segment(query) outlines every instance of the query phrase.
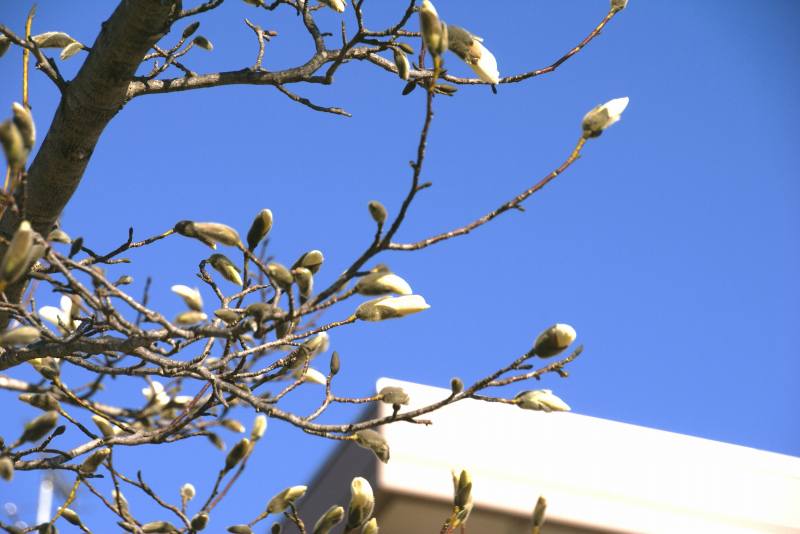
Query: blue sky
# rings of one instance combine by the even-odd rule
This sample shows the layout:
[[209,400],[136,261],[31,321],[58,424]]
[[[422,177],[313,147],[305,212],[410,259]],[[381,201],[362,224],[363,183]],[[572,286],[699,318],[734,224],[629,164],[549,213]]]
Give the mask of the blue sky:
[[[398,238],[408,242],[466,223],[519,193],[562,162],[580,135],[580,118],[595,105],[626,94],[632,101],[621,122],[587,145],[581,160],[526,204],[527,212],[511,212],[468,236],[415,253],[390,253],[381,258],[428,300],[432,309],[401,321],[358,325],[332,333],[332,347],[342,354],[339,393],[366,394],[381,375],[443,386],[456,374],[466,381],[483,376],[526,350],[541,329],[555,322],[573,323],[586,350],[565,380],[550,375],[539,387],[551,387],[581,413],[799,456],[800,353],[800,195],[798,142],[800,49],[798,2],[694,1],[630,0],[630,4],[590,46],[555,72],[522,84],[500,87],[496,97],[485,87],[463,87],[455,98],[438,98],[423,178],[435,184],[421,194]],[[350,64],[340,70],[333,86],[290,87],[321,105],[341,106],[354,114],[350,119],[313,112],[268,87],[234,87],[134,99],[104,132],[80,188],[63,216],[64,229],[102,251],[122,243],[131,224],[138,238],[157,234],[182,219],[225,221],[245,232],[256,211],[267,206],[276,214],[270,250],[284,264],[315,247],[327,257],[317,283],[333,280],[368,243],[374,230],[365,205],[378,198],[394,213],[406,191],[425,101],[420,91],[401,97],[402,81],[369,65]],[[505,2],[438,0],[441,17],[484,37],[504,75],[544,67],[578,43],[606,13],[605,0]],[[271,70],[289,66],[310,55],[310,39],[297,33],[298,21],[291,13],[262,14],[241,2],[232,0],[202,18],[201,33],[215,42],[214,52],[192,52],[185,61],[198,72],[243,68],[255,60],[254,40],[242,17],[281,33],[268,46],[263,64]],[[235,494],[264,496],[220,509],[221,522],[254,516],[278,488],[307,481],[333,445],[274,423]],[[198,261],[209,254],[199,243],[174,238],[138,253],[130,272],[140,288],[148,274],[154,275],[154,300],[171,316],[181,305],[168,289],[173,283],[192,283]],[[145,476],[167,493],[193,478],[221,455],[206,442],[122,453],[132,469],[147,457]],[[112,6],[106,1],[40,1],[34,31],[61,30],[90,45]],[[45,77],[33,71],[31,101],[42,138],[57,104],[57,92]],[[18,51],[0,58],[0,103],[20,100]],[[0,395],[10,410],[0,422],[0,434],[7,437],[36,412]],[[378,27],[399,15],[401,2],[365,2],[368,26]],[[14,499],[28,511],[33,506],[37,476],[19,474]],[[20,30],[27,2],[2,3],[0,22]],[[137,394],[141,385],[118,382],[108,394],[111,399]],[[452,54],[445,59],[451,73],[469,75],[469,69]],[[322,27],[336,32],[340,15],[323,13]],[[59,65],[72,78],[84,55]],[[296,406],[313,403],[318,392],[306,388]],[[86,519],[106,516],[87,498]],[[353,311],[347,304],[327,316],[333,321]],[[1,484],[0,501],[11,499],[11,486]],[[330,421],[347,421],[355,415],[344,411]],[[41,295],[40,304],[55,304],[56,296]]]

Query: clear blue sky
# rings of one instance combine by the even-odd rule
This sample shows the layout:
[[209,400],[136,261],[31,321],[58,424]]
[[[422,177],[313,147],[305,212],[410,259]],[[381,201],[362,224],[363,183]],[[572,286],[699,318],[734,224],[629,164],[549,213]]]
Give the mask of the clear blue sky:
[[[342,394],[366,394],[380,375],[445,386],[455,374],[468,381],[488,373],[527,349],[540,329],[556,321],[573,323],[586,349],[566,381],[550,375],[540,386],[553,388],[576,412],[800,456],[800,399],[800,197],[798,131],[800,120],[800,2],[633,0],[596,41],[554,73],[491,93],[487,87],[463,87],[455,98],[438,98],[423,178],[435,184],[421,194],[399,239],[412,240],[466,223],[522,191],[563,161],[578,138],[582,114],[598,103],[627,94],[632,101],[621,122],[588,145],[580,162],[526,204],[526,213],[512,212],[469,236],[416,253],[390,253],[382,258],[432,304],[427,312],[398,321],[357,326],[332,332],[332,346],[342,355],[343,371],[335,383]],[[137,99],[122,110],[102,136],[83,182],[63,217],[64,229],[102,251],[122,243],[131,224],[140,238],[160,232],[182,219],[225,221],[244,232],[256,211],[269,206],[275,215],[271,251],[286,264],[308,249],[321,248],[327,257],[318,283],[332,280],[368,243],[374,230],[365,205],[375,197],[395,213],[411,179],[407,163],[413,156],[423,112],[423,92],[401,97],[402,81],[367,64],[342,67],[332,87],[290,87],[319,104],[341,106],[354,114],[350,119],[313,112],[268,87],[234,87]],[[607,12],[605,0],[505,2],[438,0],[439,15],[484,37],[505,75],[544,66],[578,43]],[[309,54],[310,39],[297,33],[298,20],[287,12],[271,15],[233,0],[203,18],[200,32],[215,42],[214,52],[193,51],[185,61],[196,71],[238,69],[254,62],[254,36],[242,23],[243,16],[280,33],[267,48],[264,65],[272,70],[298,63]],[[237,489],[240,504],[221,507],[215,525],[250,519],[281,486],[307,482],[333,445],[275,422]],[[189,479],[203,489],[223,457],[202,439],[193,444],[118,453],[129,468],[145,465],[144,477],[168,495]],[[194,283],[193,272],[208,250],[195,242],[174,238],[134,255],[133,275],[139,285],[152,273],[155,302],[172,315],[180,304],[167,290],[174,283]],[[112,8],[110,2],[40,0],[34,31],[63,30],[89,45]],[[33,72],[31,100],[42,138],[57,103],[57,92],[42,74]],[[0,105],[20,99],[18,51],[0,59]],[[0,393],[6,412],[0,423],[0,434],[7,437],[36,412]],[[365,2],[370,27],[379,27],[399,12],[402,3],[372,1]],[[14,499],[31,515],[38,476],[19,474]],[[20,30],[29,3],[5,1],[0,8],[0,22]],[[82,500],[88,525],[109,519],[90,498]],[[140,385],[117,381],[109,398],[137,395]],[[339,15],[323,13],[322,28],[337,32]],[[451,73],[470,74],[452,54],[446,60]],[[58,65],[71,78],[84,55]],[[0,502],[12,498],[9,485],[0,483]],[[353,308],[347,305],[327,317],[341,319]],[[306,385],[308,403],[319,393]]]

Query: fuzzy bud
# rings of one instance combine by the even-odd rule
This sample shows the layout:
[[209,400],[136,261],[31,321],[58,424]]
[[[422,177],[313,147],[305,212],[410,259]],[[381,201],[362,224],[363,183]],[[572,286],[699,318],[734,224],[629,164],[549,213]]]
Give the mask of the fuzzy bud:
[[520,408],[524,409],[549,412],[556,411],[570,411],[570,407],[561,399],[555,395],[548,389],[532,390],[521,392],[514,397],[514,401]]
[[95,451],[82,463],[79,469],[81,474],[86,475],[94,473],[106,458],[111,454],[111,450],[108,448],[104,448]]
[[19,400],[20,400],[45,411],[58,411],[60,405],[54,396],[49,393],[38,393],[34,394],[28,393],[23,393],[19,395]]
[[284,266],[278,263],[269,263],[267,266],[267,270],[270,280],[281,289],[285,291],[291,287],[294,279],[290,271]]
[[611,10],[614,12],[620,11],[626,8],[628,3],[628,0],[611,0]]
[[181,325],[192,325],[201,322],[206,321],[208,317],[205,313],[198,311],[191,310],[182,313],[178,315],[175,319],[175,323]]
[[218,309],[214,311],[214,315],[229,325],[237,323],[241,317],[241,315],[239,312],[229,309]]
[[399,295],[411,295],[413,292],[409,284],[402,277],[390,272],[373,272],[360,278],[355,287],[356,292],[363,295],[383,295],[393,293]]
[[171,291],[180,296],[185,303],[190,309],[198,312],[202,312],[203,304],[202,296],[197,288],[191,288],[185,285],[179,284],[171,286]]
[[12,460],[8,456],[0,457],[0,478],[6,481],[12,481],[14,474],[14,465]]
[[41,335],[40,331],[36,328],[31,326],[23,326],[10,330],[0,334],[0,346],[9,347],[24,345],[28,345],[40,339]]
[[334,351],[331,356],[329,367],[330,372],[331,376],[335,376],[339,372],[340,368],[340,358],[338,352]]
[[208,260],[212,267],[223,276],[223,278],[239,286],[244,285],[241,277],[239,268],[226,256],[222,254],[217,253],[210,256]]
[[27,272],[30,261],[30,257],[32,249],[34,233],[29,222],[24,219],[15,232],[0,264],[0,284],[7,285],[15,282],[21,278]]
[[244,433],[245,429],[243,424],[237,420],[231,419],[225,419],[221,421],[221,425],[225,428],[233,432],[240,433]]
[[93,415],[91,418],[92,420],[101,432],[105,438],[109,438],[114,437],[117,433],[116,427],[113,425],[106,419],[98,415]]
[[59,415],[58,411],[48,411],[25,424],[23,433],[20,439],[23,442],[35,442],[39,440],[49,433],[56,425]]
[[244,524],[234,525],[227,528],[227,531],[233,534],[253,534],[252,529],[248,525]]
[[584,138],[590,138],[597,137],[602,134],[604,130],[620,120],[622,114],[626,108],[629,102],[629,97],[622,97],[607,102],[594,108],[584,116],[582,124]]
[[313,286],[314,280],[313,275],[310,270],[304,267],[293,268],[291,272],[296,283],[300,291],[301,298],[307,299],[310,297],[313,291]]
[[318,519],[313,528],[312,534],[329,534],[331,530],[343,520],[344,516],[344,507],[337,505],[333,505]]
[[267,209],[262,209],[255,217],[247,234],[248,249],[252,252],[260,242],[260,241],[264,239],[271,229],[273,224],[273,216],[271,210]]
[[75,55],[84,48],[82,44],[76,41],[68,45],[61,50],[59,57],[62,61],[69,59]]
[[548,328],[539,334],[534,344],[533,353],[542,358],[547,358],[555,356],[561,353],[573,343],[577,336],[575,329],[568,324],[558,323]]
[[267,428],[267,419],[265,415],[259,414],[255,419],[253,425],[250,438],[252,442],[255,442],[262,438]]
[[166,521],[153,521],[142,525],[141,531],[146,534],[169,534],[178,533],[179,531],[175,526],[170,523]]
[[307,486],[300,485],[287,488],[276,495],[269,501],[267,508],[267,513],[272,514],[280,513],[284,511],[297,500],[303,497],[307,490]]
[[200,21],[196,21],[186,26],[182,33],[182,39],[186,39],[192,35],[196,32],[200,25]]
[[[383,226],[388,216],[387,211],[383,204],[376,200],[373,200],[368,203],[368,207],[370,214],[375,222],[380,226]],[[401,52],[400,56],[405,57]],[[408,74],[406,71],[406,77]],[[407,65],[407,59],[406,62]]]
[[453,395],[457,395],[463,391],[464,387],[463,381],[459,377],[454,377],[451,381],[451,391]]
[[367,480],[361,477],[355,477],[351,483],[351,498],[348,509],[346,531],[354,530],[364,525],[371,516],[374,509],[375,500],[371,486]]
[[407,405],[410,400],[408,394],[400,387],[388,386],[381,389],[378,394],[382,402],[394,405]]
[[244,438],[233,447],[226,457],[224,471],[229,471],[237,465],[241,460],[245,458],[250,451],[250,439]]
[[374,517],[365,523],[362,529],[361,534],[378,534],[379,528],[377,523],[377,519]]
[[201,531],[205,529],[208,523],[209,519],[209,514],[205,512],[201,512],[192,517],[190,524],[193,530],[197,531]]
[[29,151],[33,148],[36,138],[36,134],[35,125],[30,110],[21,104],[14,102],[12,105],[13,121],[21,134],[24,146]]
[[24,168],[26,163],[29,151],[25,147],[25,143],[22,135],[17,126],[10,119],[0,123],[0,143],[2,146],[9,166],[14,173],[18,172]]
[[213,50],[213,45],[209,39],[203,36],[197,36],[192,41],[194,45],[199,47],[207,51]]
[[395,318],[399,318],[411,314],[426,310],[430,307],[421,295],[405,295],[397,297],[387,297],[371,300],[363,303],[355,310],[355,315],[358,319],[366,321],[378,321]]
[[398,73],[399,77],[404,80],[408,80],[410,72],[410,64],[406,55],[401,50],[397,49],[393,49],[394,60]]
[[196,490],[193,484],[189,483],[186,483],[180,487],[180,496],[183,503],[186,503],[192,500],[196,495]]
[[355,433],[355,440],[357,444],[364,448],[369,449],[375,454],[378,459],[384,463],[388,463],[390,456],[390,451],[388,443],[384,437],[377,431],[369,429],[365,429]]
[[419,10],[420,27],[424,43],[426,47],[433,56],[440,56],[447,48],[447,26],[440,21],[438,14],[433,4],[428,0],[424,0]]
[[539,530],[543,525],[545,521],[545,517],[546,513],[547,503],[546,499],[542,496],[540,496],[537,501],[532,516],[532,524],[534,532],[538,534]]
[[324,261],[324,256],[322,252],[318,250],[312,250],[303,254],[295,263],[291,268],[303,267],[309,269],[314,275],[318,272]]
[[63,508],[61,512],[61,516],[70,523],[76,526],[81,526],[82,522],[79,515],[73,510],[69,508]]

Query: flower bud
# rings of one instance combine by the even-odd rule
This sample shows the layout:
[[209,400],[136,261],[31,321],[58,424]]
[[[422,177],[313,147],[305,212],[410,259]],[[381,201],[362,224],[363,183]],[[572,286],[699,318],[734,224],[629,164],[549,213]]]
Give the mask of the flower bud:
[[340,368],[340,358],[338,352],[334,351],[331,356],[329,367],[330,372],[331,376],[335,376],[339,372]]
[[371,486],[367,480],[361,477],[355,477],[351,483],[351,498],[348,509],[347,521],[345,531],[355,530],[365,524],[371,516],[374,509],[375,500]]
[[232,419],[225,419],[221,421],[221,425],[225,428],[233,432],[240,433],[244,433],[245,429],[244,425],[240,422],[236,420]]
[[192,517],[190,524],[192,529],[196,531],[200,531],[204,530],[208,523],[209,517],[208,513],[204,512],[201,512]]
[[0,123],[0,143],[2,146],[9,166],[14,173],[18,172],[24,168],[26,163],[29,151],[25,147],[25,143],[23,137],[18,128],[10,119]]
[[67,233],[63,229],[59,228],[54,228],[48,235],[47,240],[52,242],[56,242],[64,244],[71,244],[71,239]]
[[62,61],[66,60],[72,57],[84,48],[82,44],[76,41],[68,45],[61,50],[59,56]]
[[393,293],[400,295],[411,295],[413,291],[409,284],[402,277],[390,272],[373,272],[360,278],[355,287],[356,292],[363,295],[383,295]]
[[278,263],[269,263],[267,266],[267,271],[271,281],[281,289],[285,291],[289,289],[293,282],[293,277],[290,271],[284,266]]
[[345,0],[319,0],[324,4],[336,11],[340,13],[344,12],[346,8],[346,4]]
[[33,366],[36,371],[46,378],[51,380],[60,375],[58,363],[51,357],[43,357],[41,358],[34,358],[28,361],[29,364]]
[[436,10],[433,4],[428,0],[423,0],[422,6],[419,9],[420,26],[424,44],[429,51],[434,56],[440,56],[447,48],[447,26],[440,21]]
[[337,505],[333,505],[318,519],[313,528],[312,534],[329,534],[331,530],[343,520],[344,516],[344,507]]
[[6,53],[9,48],[11,43],[9,39],[4,35],[0,35],[0,58]]
[[60,405],[54,396],[49,393],[38,393],[34,394],[28,393],[21,393],[18,398],[20,400],[45,411],[58,411]]
[[79,468],[80,474],[86,475],[94,473],[106,458],[111,454],[111,450],[108,448],[104,448],[95,451],[83,462]]
[[267,419],[265,415],[259,414],[255,419],[253,425],[250,438],[252,442],[258,441],[264,434],[267,428]]
[[229,258],[222,254],[216,253],[209,257],[208,261],[214,269],[218,272],[227,280],[241,287],[243,284],[239,269]]
[[207,315],[202,312],[191,310],[182,313],[178,315],[175,319],[175,323],[181,325],[192,325],[207,320]]
[[620,11],[626,8],[628,3],[628,0],[611,0],[611,10],[614,12]]
[[224,451],[226,447],[224,442],[217,434],[213,433],[206,434],[206,436],[213,445],[219,450]]
[[238,464],[241,460],[245,458],[250,451],[250,439],[244,438],[233,447],[226,457],[224,471],[229,471]]
[[279,523],[274,523],[271,527],[270,531],[271,533],[272,534],[280,534],[281,530],[281,524]]
[[549,412],[556,411],[570,411],[570,407],[561,399],[555,395],[548,389],[532,390],[521,392],[514,397],[514,401],[520,408],[525,409]]
[[40,339],[41,335],[40,331],[36,328],[31,326],[23,326],[4,332],[0,336],[0,346],[5,347],[10,347],[24,345],[28,345]]
[[544,525],[546,511],[547,505],[547,501],[543,496],[539,496],[532,515],[532,524],[534,531],[534,533],[538,533],[540,528]]
[[[394,60],[398,73],[399,77],[404,80],[408,80],[410,72],[410,65],[407,57],[401,50],[397,49],[393,49]],[[380,221],[379,224],[383,224]]]
[[301,297],[305,299],[309,298],[313,291],[313,281],[314,283],[313,275],[310,270],[304,267],[298,267],[291,270],[294,280],[299,288]]
[[454,377],[451,381],[451,391],[453,395],[457,395],[463,391],[464,387],[463,381],[459,377]]
[[21,104],[14,102],[12,104],[13,122],[17,127],[22,137],[23,143],[26,149],[29,151],[34,147],[36,136],[35,125],[30,110]]
[[228,527],[227,531],[233,534],[253,534],[252,529],[248,525],[244,524],[235,525]]
[[622,97],[607,102],[594,108],[584,116],[582,125],[584,138],[589,138],[598,137],[606,129],[621,119],[621,115],[626,108],[629,102],[629,97]]
[[115,281],[113,285],[118,286],[130,285],[134,280],[132,276],[128,275],[124,275]]
[[287,488],[283,490],[272,498],[269,502],[267,508],[267,514],[273,514],[280,513],[284,511],[298,499],[303,497],[307,490],[307,486],[300,485]]
[[115,436],[118,432],[115,426],[111,424],[108,420],[98,415],[93,415],[91,418],[92,420],[101,432],[105,438],[110,438]]
[[364,448],[370,449],[382,463],[388,463],[390,456],[390,451],[388,443],[384,437],[377,431],[369,429],[365,429],[355,433],[355,440],[357,444]]
[[14,465],[12,460],[8,456],[0,457],[0,478],[10,482],[13,478],[14,472]]
[[203,36],[197,36],[192,41],[194,45],[199,47],[205,50],[209,51],[213,50],[213,45],[210,40]]
[[79,515],[73,510],[69,508],[63,508],[61,511],[61,516],[70,523],[76,526],[81,526],[82,522]]
[[196,495],[196,490],[192,483],[186,483],[180,487],[180,494],[182,502],[186,503],[192,500]]
[[355,310],[355,316],[359,319],[366,321],[379,321],[389,319],[402,317],[428,309],[430,307],[421,295],[406,295],[398,297],[387,297],[371,300],[363,303]]
[[186,26],[182,33],[182,39],[186,39],[192,35],[196,32],[200,25],[200,21],[196,21]]
[[[368,207],[370,214],[375,222],[380,226],[384,224],[387,218],[387,211],[383,204],[376,200],[373,200],[368,203]],[[396,51],[394,52],[405,58],[403,54]],[[406,76],[409,74],[406,70]],[[408,63],[406,59],[406,65]]]
[[150,533],[157,534],[167,534],[178,533],[179,531],[176,527],[168,522],[164,521],[154,521],[142,525],[141,531],[146,534]]
[[324,257],[322,252],[318,250],[312,250],[303,254],[295,263],[291,268],[304,267],[311,271],[313,275],[318,272],[324,261]]
[[271,229],[273,224],[273,216],[271,210],[267,209],[262,209],[255,217],[247,234],[248,249],[252,252],[256,248],[260,241],[264,239]]
[[229,309],[218,309],[214,311],[214,315],[229,325],[237,323],[241,317],[241,315],[239,312]]
[[25,424],[23,433],[20,439],[23,442],[35,442],[39,440],[49,433],[56,425],[59,415],[58,411],[48,411]]
[[32,249],[34,233],[29,222],[24,219],[15,232],[0,264],[0,284],[7,285],[15,282],[26,274]]
[[378,534],[379,530],[377,522],[377,519],[374,517],[365,523],[362,529],[361,534]]
[[408,394],[400,387],[388,386],[381,389],[378,394],[378,395],[383,403],[395,405],[407,405],[410,400]]
[[457,477],[455,470],[451,472],[452,476],[454,488],[454,504],[456,508],[464,509],[472,506],[472,496],[471,492],[472,488],[472,480],[468,470],[462,470]]
[[577,336],[575,329],[568,324],[558,323],[544,330],[536,339],[534,344],[533,353],[542,358],[548,358],[560,354],[574,342]]
[[197,222],[186,220],[177,222],[173,229],[178,234],[197,239],[215,250],[217,242],[230,246],[238,246],[241,242],[238,234],[235,229],[223,224],[210,222]]
[[185,285],[178,284],[171,287],[171,291],[179,295],[190,309],[198,312],[202,312],[203,304],[202,296],[197,288],[191,288]]

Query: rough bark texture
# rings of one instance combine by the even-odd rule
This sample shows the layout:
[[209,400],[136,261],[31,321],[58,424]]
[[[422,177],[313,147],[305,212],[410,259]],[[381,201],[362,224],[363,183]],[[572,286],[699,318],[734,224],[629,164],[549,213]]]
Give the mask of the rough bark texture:
[[[103,24],[100,32],[77,76],[67,85],[46,136],[28,170],[26,192],[18,192],[18,202],[22,206],[24,215],[39,233],[47,235],[78,186],[101,133],[126,101],[129,84],[144,56],[168,29],[174,16],[181,8],[181,0],[122,0],[110,18]],[[0,222],[0,234],[9,238],[19,224],[19,217],[8,209]],[[11,301],[19,298],[23,287],[9,287],[6,292]]]

